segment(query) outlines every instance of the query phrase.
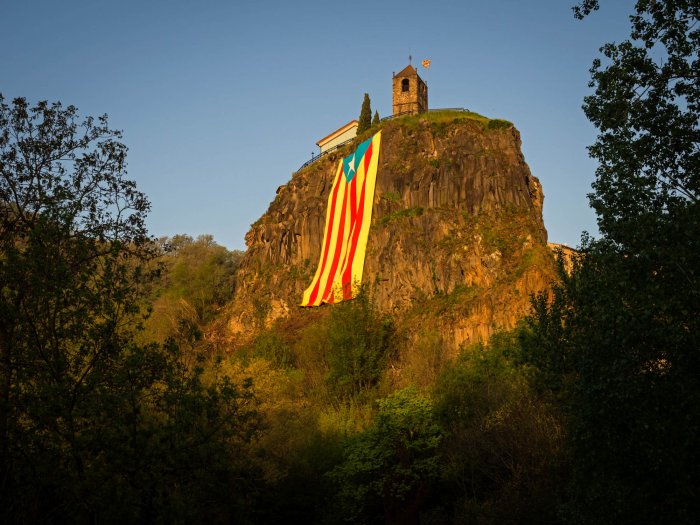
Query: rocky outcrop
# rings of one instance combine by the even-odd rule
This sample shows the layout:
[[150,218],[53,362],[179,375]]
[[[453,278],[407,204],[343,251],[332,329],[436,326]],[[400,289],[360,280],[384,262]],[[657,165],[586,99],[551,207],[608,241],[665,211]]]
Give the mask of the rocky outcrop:
[[[539,181],[532,176],[521,152],[520,134],[511,124],[465,113],[440,113],[392,120],[384,125],[372,221],[363,280],[370,285],[380,309],[398,314],[418,330],[426,326],[437,329],[452,347],[487,338],[494,330],[511,327],[528,311],[530,294],[546,287],[554,273],[542,216],[543,193]],[[303,314],[298,304],[315,271],[321,247],[328,194],[339,158],[349,153],[353,146],[325,157],[295,175],[277,193],[267,212],[254,224],[246,236],[247,252],[238,270],[236,295],[228,310],[228,335],[233,339],[242,337],[262,322],[269,324],[280,318]]]

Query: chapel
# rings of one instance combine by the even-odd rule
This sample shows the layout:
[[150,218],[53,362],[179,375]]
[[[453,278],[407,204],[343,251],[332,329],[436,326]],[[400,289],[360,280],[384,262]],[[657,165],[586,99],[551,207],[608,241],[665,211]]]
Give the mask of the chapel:
[[392,111],[393,115],[422,113],[428,110],[428,91],[427,84],[422,80],[413,66],[410,64],[397,74],[393,74]]

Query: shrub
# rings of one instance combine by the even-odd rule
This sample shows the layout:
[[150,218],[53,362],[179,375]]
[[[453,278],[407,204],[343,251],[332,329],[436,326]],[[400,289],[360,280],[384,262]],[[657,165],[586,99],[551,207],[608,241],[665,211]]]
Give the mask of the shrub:
[[452,508],[455,521],[486,523],[555,523],[558,503],[561,455],[563,435],[561,424],[552,408],[534,393],[528,383],[526,370],[515,365],[520,351],[516,333],[494,335],[488,346],[475,345],[464,350],[457,361],[447,367],[438,380],[434,391],[437,417],[448,433],[443,449],[445,462],[441,504]]
[[339,501],[346,521],[365,523],[378,521],[379,516],[384,515],[387,523],[402,523],[415,522],[422,503],[427,497],[431,483],[439,475],[439,460],[437,450],[442,438],[442,430],[434,419],[432,404],[428,398],[420,395],[415,388],[408,388],[397,392],[379,401],[379,412],[373,426],[350,441],[346,450],[344,462],[333,470],[329,475],[339,486]]
[[355,300],[344,302],[334,306],[325,328],[327,336],[328,346],[327,360],[329,367],[327,382],[329,391],[341,397],[354,396],[373,387],[379,382],[389,351],[390,338],[393,331],[392,321],[381,317],[374,307],[367,293],[361,293]]
[[514,125],[510,122],[505,120],[499,119],[493,119],[489,120],[487,125],[487,129],[499,129],[512,127]]

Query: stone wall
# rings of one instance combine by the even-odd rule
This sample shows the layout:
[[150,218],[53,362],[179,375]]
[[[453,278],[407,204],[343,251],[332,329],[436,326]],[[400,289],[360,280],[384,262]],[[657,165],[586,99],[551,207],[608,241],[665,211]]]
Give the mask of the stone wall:
[[[396,115],[406,113],[420,113],[428,110],[428,91],[427,86],[423,80],[414,72],[411,74],[402,74],[394,75],[392,88],[393,114]],[[403,91],[402,84],[404,80],[408,80],[409,91]]]

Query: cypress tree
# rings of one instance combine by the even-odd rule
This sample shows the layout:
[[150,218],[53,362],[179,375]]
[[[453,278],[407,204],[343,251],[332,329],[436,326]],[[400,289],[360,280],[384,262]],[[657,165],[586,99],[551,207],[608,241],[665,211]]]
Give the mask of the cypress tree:
[[369,95],[365,92],[363,101],[359,118],[359,122],[357,132],[358,135],[369,129],[371,126],[371,105]]
[[379,112],[375,110],[374,116],[372,122],[372,126],[374,126],[380,123],[380,118],[378,113]]

